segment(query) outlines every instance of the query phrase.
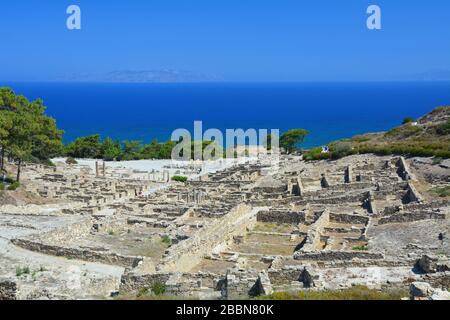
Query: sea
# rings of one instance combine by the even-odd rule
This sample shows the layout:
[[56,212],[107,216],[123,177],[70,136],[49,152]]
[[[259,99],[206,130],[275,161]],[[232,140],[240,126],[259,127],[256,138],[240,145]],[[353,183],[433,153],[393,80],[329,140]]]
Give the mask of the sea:
[[203,131],[215,127],[225,133],[225,129],[279,129],[281,133],[294,128],[305,128],[311,133],[301,146],[305,148],[324,145],[331,141],[369,132],[385,131],[400,124],[405,117],[416,118],[442,105],[450,105],[450,81],[431,81],[413,82],[352,82],[250,83],[60,83],[0,83],[0,86],[7,86],[30,99],[41,98],[47,108],[46,113],[56,119],[58,127],[64,130],[64,141],[68,143],[78,137],[97,133],[102,136],[120,140],[139,140],[146,144],[152,140],[167,141],[175,129],[183,128],[193,132],[194,121],[202,121]]

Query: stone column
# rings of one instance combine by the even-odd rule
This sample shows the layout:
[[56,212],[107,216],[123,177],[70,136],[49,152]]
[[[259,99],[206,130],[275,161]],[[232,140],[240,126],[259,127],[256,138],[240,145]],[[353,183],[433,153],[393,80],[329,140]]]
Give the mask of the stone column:
[[346,167],[345,172],[345,183],[352,183],[353,181],[353,176],[352,169],[351,165],[350,165]]
[[99,168],[98,161],[95,161],[95,172],[97,178],[99,175]]

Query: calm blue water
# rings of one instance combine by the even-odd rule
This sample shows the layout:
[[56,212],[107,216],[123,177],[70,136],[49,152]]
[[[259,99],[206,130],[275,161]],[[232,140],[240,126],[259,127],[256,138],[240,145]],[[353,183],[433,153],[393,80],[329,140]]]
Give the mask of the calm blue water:
[[177,128],[185,128],[193,131],[193,120],[203,120],[204,129],[217,128],[222,130],[229,128],[261,128],[286,130],[292,128],[305,128],[312,132],[303,146],[307,147],[323,144],[336,139],[350,137],[356,134],[385,130],[397,125],[407,116],[418,117],[441,105],[450,105],[450,82],[397,82],[395,83],[312,83],[246,84],[142,84],[46,83],[20,83],[0,84],[10,86],[19,94],[25,94],[29,99],[42,98],[47,108],[47,113],[57,119],[58,126],[66,131],[64,140],[68,142],[79,136],[97,133],[117,139],[130,139],[148,142],[155,138],[164,141],[169,139],[172,131]]

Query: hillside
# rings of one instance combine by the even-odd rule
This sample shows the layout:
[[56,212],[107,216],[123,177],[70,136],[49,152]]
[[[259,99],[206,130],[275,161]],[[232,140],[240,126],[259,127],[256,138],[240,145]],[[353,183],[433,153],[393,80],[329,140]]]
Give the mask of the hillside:
[[410,118],[405,118],[404,123],[400,126],[394,128],[386,132],[376,133],[370,133],[356,136],[350,139],[346,139],[333,142],[329,144],[330,152],[326,153],[322,153],[322,148],[315,148],[304,154],[305,160],[336,159],[349,155],[354,154],[372,153],[385,155],[390,154],[394,154],[410,156],[418,156],[442,158],[450,158],[450,106],[443,106],[435,109],[431,112],[423,116],[415,121]]

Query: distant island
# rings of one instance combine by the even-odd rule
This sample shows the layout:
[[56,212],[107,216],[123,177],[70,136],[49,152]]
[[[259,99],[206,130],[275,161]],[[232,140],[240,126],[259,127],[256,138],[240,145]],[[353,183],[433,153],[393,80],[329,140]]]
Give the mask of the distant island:
[[152,70],[121,70],[113,71],[101,74],[76,74],[58,77],[58,81],[74,81],[93,82],[116,83],[185,83],[208,82],[224,81],[220,76],[203,74],[185,70],[163,69],[154,69]]

